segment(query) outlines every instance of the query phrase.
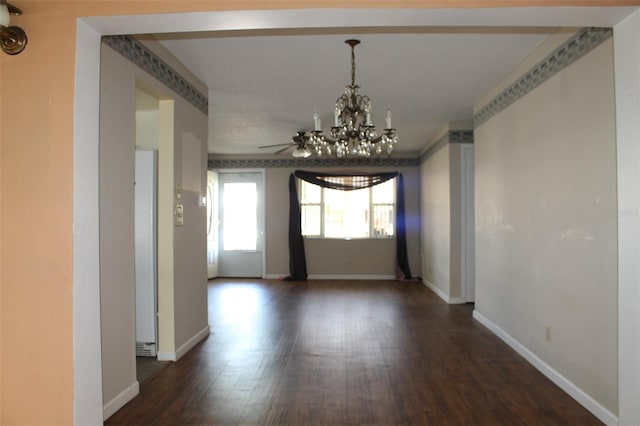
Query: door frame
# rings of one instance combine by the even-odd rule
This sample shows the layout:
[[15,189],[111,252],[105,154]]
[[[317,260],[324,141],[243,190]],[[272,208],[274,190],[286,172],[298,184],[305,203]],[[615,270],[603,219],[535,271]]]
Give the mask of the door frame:
[[[216,245],[219,245],[218,238],[218,212],[219,202],[218,198],[219,188],[219,177],[217,171],[207,169],[207,200],[208,198],[207,211],[208,231],[211,230],[214,234],[214,240]],[[212,279],[218,277],[218,247],[215,246],[214,263],[209,263],[210,237],[209,232],[207,232],[207,278]],[[215,186],[211,193],[211,197],[208,196],[210,188],[209,184],[212,176],[214,176]]]
[[[75,102],[73,156],[73,350],[74,388],[73,412],[75,424],[103,423],[101,352],[99,255],[98,151],[99,143],[98,125],[100,85],[99,69],[101,35],[128,34],[137,32],[188,31],[186,20],[176,19],[176,14],[80,17],[76,20],[75,51],[76,63],[73,94]],[[614,27],[616,112],[616,151],[618,155],[618,208],[622,210],[640,206],[640,196],[637,190],[638,174],[637,162],[640,158],[637,141],[640,135],[637,118],[640,113],[640,92],[637,87],[640,59],[637,36],[640,31],[640,12],[637,8],[621,21],[612,20],[609,25]],[[640,394],[640,375],[637,360],[640,354],[640,344],[637,337],[640,332],[640,321],[637,314],[640,298],[637,284],[640,273],[637,260],[640,255],[640,242],[636,237],[639,225],[636,220],[619,221],[618,238],[619,259],[618,270],[619,282],[618,347],[619,371],[618,375],[619,417],[621,423],[637,423],[640,411],[636,403]],[[289,17],[299,28],[336,25],[336,11],[301,9],[284,11],[249,10],[229,12],[201,12],[199,16],[210,16],[209,29],[240,27],[246,28],[284,27]],[[340,21],[359,27],[376,12],[369,9],[341,9]],[[430,19],[443,23],[442,15],[431,10],[426,14],[409,11],[418,24],[428,25]],[[408,19],[387,8],[385,16],[375,21],[387,25],[402,25],[398,18]],[[541,14],[524,22],[529,26],[542,25],[549,19],[549,14]],[[461,18],[468,10],[462,8],[455,13],[445,10],[450,21]],[[471,26],[496,17],[494,13],[472,19]],[[583,17],[576,22],[574,18],[573,27],[594,25]],[[571,19],[564,15],[553,17],[558,27]],[[517,26],[517,17],[508,21]],[[506,7],[505,13],[514,13]]]
[[[475,302],[475,262],[472,269],[469,272],[469,262],[475,261],[475,201],[469,204],[469,191],[475,199],[475,167],[473,168],[474,172],[471,176],[472,180],[471,185],[467,185],[468,171],[467,167],[469,160],[467,156],[469,152],[474,154],[472,165],[475,165],[475,153],[473,144],[467,143],[461,144],[461,152],[460,156],[461,162],[461,227],[461,259],[462,297],[465,302]],[[473,217],[473,225],[469,227],[469,214]],[[469,243],[473,244],[473,249],[468,251]]]
[[[265,186],[266,172],[264,168],[226,168],[222,169],[210,169],[216,172],[220,182],[220,175],[227,173],[257,173],[261,175],[258,198],[259,203],[261,203],[262,207],[259,212],[258,222],[261,228],[261,249],[261,278],[265,278],[266,274],[266,255],[265,251],[266,243],[266,201]],[[221,211],[220,206],[218,204],[217,212]],[[220,243],[222,239],[219,233],[218,238]],[[218,258],[219,263],[220,251],[219,249]],[[220,188],[217,192],[220,193]],[[216,200],[217,203],[220,200]]]

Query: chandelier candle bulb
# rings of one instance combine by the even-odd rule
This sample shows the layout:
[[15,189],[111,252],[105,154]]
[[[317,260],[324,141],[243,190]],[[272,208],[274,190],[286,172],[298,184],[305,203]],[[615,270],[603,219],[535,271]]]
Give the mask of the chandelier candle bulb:
[[10,23],[10,15],[9,13],[7,4],[0,4],[0,26],[9,27]]
[[390,109],[388,109],[386,115],[386,129],[391,129],[391,116],[392,114]]
[[321,123],[320,118],[318,113],[317,112],[313,114],[314,124],[314,130],[317,131],[321,131]]
[[339,127],[339,117],[340,113],[338,109],[335,109],[334,114],[334,127]]

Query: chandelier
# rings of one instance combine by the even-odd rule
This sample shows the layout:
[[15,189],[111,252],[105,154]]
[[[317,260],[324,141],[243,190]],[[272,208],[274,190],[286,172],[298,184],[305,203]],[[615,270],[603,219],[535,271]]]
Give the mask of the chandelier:
[[[322,132],[320,118],[318,112],[314,113],[314,129],[305,140],[315,152],[317,156],[356,157],[369,157],[373,154],[390,154],[398,140],[396,129],[391,127],[391,110],[387,110],[385,127],[379,135],[371,120],[372,104],[371,99],[367,96],[359,93],[360,88],[355,82],[356,65],[355,60],[355,48],[361,41],[352,39],[344,41],[351,47],[351,84],[345,86],[345,92],[336,101],[334,113],[334,124],[331,128],[329,137]],[[300,146],[292,155],[299,157],[307,157],[311,154],[306,146]]]

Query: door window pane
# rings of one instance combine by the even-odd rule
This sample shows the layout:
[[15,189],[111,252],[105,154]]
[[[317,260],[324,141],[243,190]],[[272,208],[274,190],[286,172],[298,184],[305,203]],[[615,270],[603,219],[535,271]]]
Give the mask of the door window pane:
[[222,216],[223,244],[223,250],[232,250],[255,251],[257,248],[257,221],[256,217],[257,205],[257,187],[255,183],[251,182],[249,183],[225,183],[223,187],[223,202],[222,204],[223,212]]

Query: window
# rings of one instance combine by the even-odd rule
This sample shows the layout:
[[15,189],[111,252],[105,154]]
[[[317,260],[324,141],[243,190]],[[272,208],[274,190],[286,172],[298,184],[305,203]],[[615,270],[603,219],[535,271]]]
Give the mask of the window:
[[[302,234],[307,237],[328,238],[389,238],[394,236],[395,185],[396,179],[392,179],[369,188],[346,191],[325,188],[300,180],[300,197]],[[352,177],[333,177],[335,183]]]

